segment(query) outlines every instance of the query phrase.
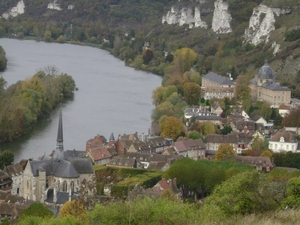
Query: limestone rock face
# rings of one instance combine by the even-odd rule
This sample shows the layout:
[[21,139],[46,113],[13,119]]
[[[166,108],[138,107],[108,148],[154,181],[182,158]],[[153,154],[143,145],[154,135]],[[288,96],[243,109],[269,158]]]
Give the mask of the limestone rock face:
[[20,0],[15,7],[14,7],[6,12],[2,14],[2,17],[6,19],[7,20],[11,17],[15,17],[19,15],[19,14],[23,14],[25,11],[25,5],[23,1],[24,0]]
[[59,4],[57,4],[57,0],[54,0],[53,3],[49,3],[47,8],[49,9],[61,11],[63,9],[61,9]]
[[214,10],[212,24],[212,28],[214,32],[222,34],[231,33],[232,31],[232,29],[230,23],[232,19],[232,18],[229,12],[228,11],[228,7],[229,7],[228,3],[224,2],[222,1],[224,0],[216,0],[214,4],[215,8]]
[[254,7],[253,13],[249,21],[249,26],[245,31],[245,41],[257,45],[262,42],[263,42],[267,43],[269,39],[271,31],[275,30],[275,25],[274,27],[275,20],[275,16],[273,10],[269,7],[265,5],[262,4],[255,8]]
[[180,9],[174,6],[173,6],[166,16],[163,16],[162,21],[162,23],[173,24],[177,24],[180,26],[187,25],[190,27],[188,28],[197,27],[206,28],[208,27],[206,23],[201,20],[200,7],[195,7],[195,11],[190,7],[185,7]]

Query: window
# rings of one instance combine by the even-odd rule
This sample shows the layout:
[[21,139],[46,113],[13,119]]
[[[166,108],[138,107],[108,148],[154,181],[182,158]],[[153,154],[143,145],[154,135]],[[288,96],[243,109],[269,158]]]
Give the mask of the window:
[[67,192],[67,182],[65,180],[63,183],[63,192]]

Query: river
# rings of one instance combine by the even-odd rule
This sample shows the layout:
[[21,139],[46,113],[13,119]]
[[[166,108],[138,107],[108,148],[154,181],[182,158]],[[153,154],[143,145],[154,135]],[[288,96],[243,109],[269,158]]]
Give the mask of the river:
[[[109,53],[103,50],[87,46],[83,46],[67,44],[48,43],[25,40],[5,39],[0,39],[0,45],[5,49],[8,62],[7,70],[0,74],[7,82],[8,86],[18,81],[31,77],[39,70],[43,69],[48,66],[55,66],[59,71],[59,73],[66,73],[70,75],[74,78],[78,91],[74,91],[74,98],[62,104],[64,139],[64,146],[65,150],[85,150],[86,141],[99,134],[109,139],[111,132],[117,140],[119,134],[143,133],[147,133],[151,125],[151,113],[154,108],[151,97],[153,90],[161,85],[161,77],[153,74],[133,69],[125,66],[124,62],[114,57]],[[30,133],[10,143],[0,143],[0,150],[10,149],[15,155],[15,162],[25,159],[32,158],[37,159],[40,155],[49,154],[55,148],[58,123],[59,109],[54,110],[49,119],[39,122]]]

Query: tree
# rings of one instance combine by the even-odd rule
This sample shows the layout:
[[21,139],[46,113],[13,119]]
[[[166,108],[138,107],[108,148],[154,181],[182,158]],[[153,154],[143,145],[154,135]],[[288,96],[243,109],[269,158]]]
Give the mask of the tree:
[[288,181],[288,185],[287,190],[288,197],[282,201],[282,208],[299,208],[300,206],[300,177],[294,177],[296,178],[292,178]]
[[268,140],[265,140],[260,138],[256,136],[253,141],[252,145],[251,146],[252,150],[267,150],[268,148]]
[[262,174],[255,170],[252,170],[237,174],[216,187],[213,192],[210,196],[206,198],[205,204],[201,212],[204,213],[209,211],[214,214],[220,216],[224,219],[236,215],[243,215],[247,214],[258,213],[266,211],[274,210],[278,208],[280,203],[284,196],[281,192],[285,192],[281,189],[274,188],[276,184],[266,179],[266,175]]
[[77,200],[73,200],[65,203],[64,204],[61,209],[59,213],[59,217],[61,218],[68,217],[74,218],[78,220],[83,224],[88,224],[88,219],[87,217],[88,215],[84,205]]
[[54,216],[53,212],[44,205],[40,203],[32,203],[30,206],[23,210],[21,214],[20,215],[20,220],[22,220],[28,217],[36,217],[49,218],[54,217]]
[[300,127],[300,116],[299,118],[300,112],[300,107],[292,109],[288,115],[286,115],[282,121],[281,126],[292,127]]
[[251,91],[249,86],[250,82],[250,76],[248,75],[239,75],[236,80],[235,90],[235,94],[236,98],[240,101],[242,101],[247,98],[251,97]]
[[154,56],[153,52],[150,48],[146,48],[146,50],[144,50],[143,55],[143,60],[145,64],[147,64],[152,60]]
[[161,125],[161,133],[160,135],[164,137],[171,138],[175,141],[179,136],[183,136],[185,135],[181,135],[185,133],[183,126],[183,124],[179,118],[172,116],[168,117],[167,117]]
[[201,124],[201,133],[205,136],[209,134],[215,134],[216,132],[215,125],[213,123],[209,122],[205,122]]
[[235,158],[236,154],[232,146],[228,143],[224,143],[220,144],[216,153],[215,158],[216,161],[223,160],[228,160],[232,161],[231,160],[235,161]]
[[184,94],[185,100],[188,105],[197,105],[199,104],[199,100],[201,96],[201,89],[200,85],[199,85],[195,83],[185,83],[183,87],[184,89]]
[[260,156],[265,157],[272,158],[272,154],[273,155],[271,151],[270,150],[266,150],[262,152]]
[[12,164],[14,161],[14,155],[10,150],[7,150],[3,151],[0,155],[0,169],[3,169],[5,166],[12,165]]
[[197,58],[197,55],[195,51],[189,48],[180,48],[182,49],[177,49],[174,53],[174,58],[173,60],[180,70],[183,73],[190,70],[192,65],[196,62]]

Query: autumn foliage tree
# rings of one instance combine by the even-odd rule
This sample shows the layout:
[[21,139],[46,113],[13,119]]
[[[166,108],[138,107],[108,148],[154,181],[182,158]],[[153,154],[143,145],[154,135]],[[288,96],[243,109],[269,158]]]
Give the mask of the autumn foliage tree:
[[180,48],[182,49],[177,49],[174,53],[174,58],[173,60],[180,70],[183,73],[190,70],[191,66],[196,62],[197,58],[198,57],[196,52],[193,50],[189,48]]
[[188,82],[190,83],[185,83],[183,87],[184,90],[184,94],[185,100],[188,105],[197,105],[199,104],[199,100],[201,96],[201,89],[200,85],[199,85],[195,83],[192,83]]
[[164,137],[171,138],[174,140],[175,140],[180,136],[184,136],[185,134],[185,132],[184,127],[182,121],[178,118],[173,116],[169,116],[171,117],[168,117],[162,122],[161,127],[161,133],[160,135]]
[[228,143],[224,143],[220,144],[216,153],[215,158],[216,161],[224,160],[228,160],[232,161],[231,160],[235,161],[235,158],[236,154],[232,146]]
[[83,224],[88,224],[88,214],[86,209],[84,205],[80,201],[76,200],[71,200],[73,201],[67,201],[62,207],[59,213],[59,217],[63,218],[65,217],[69,217],[74,218],[82,222],[80,223]]
[[283,121],[282,119],[282,124],[280,125],[287,127],[299,127],[300,125],[300,107],[294,109],[292,109],[290,113],[284,117]]

